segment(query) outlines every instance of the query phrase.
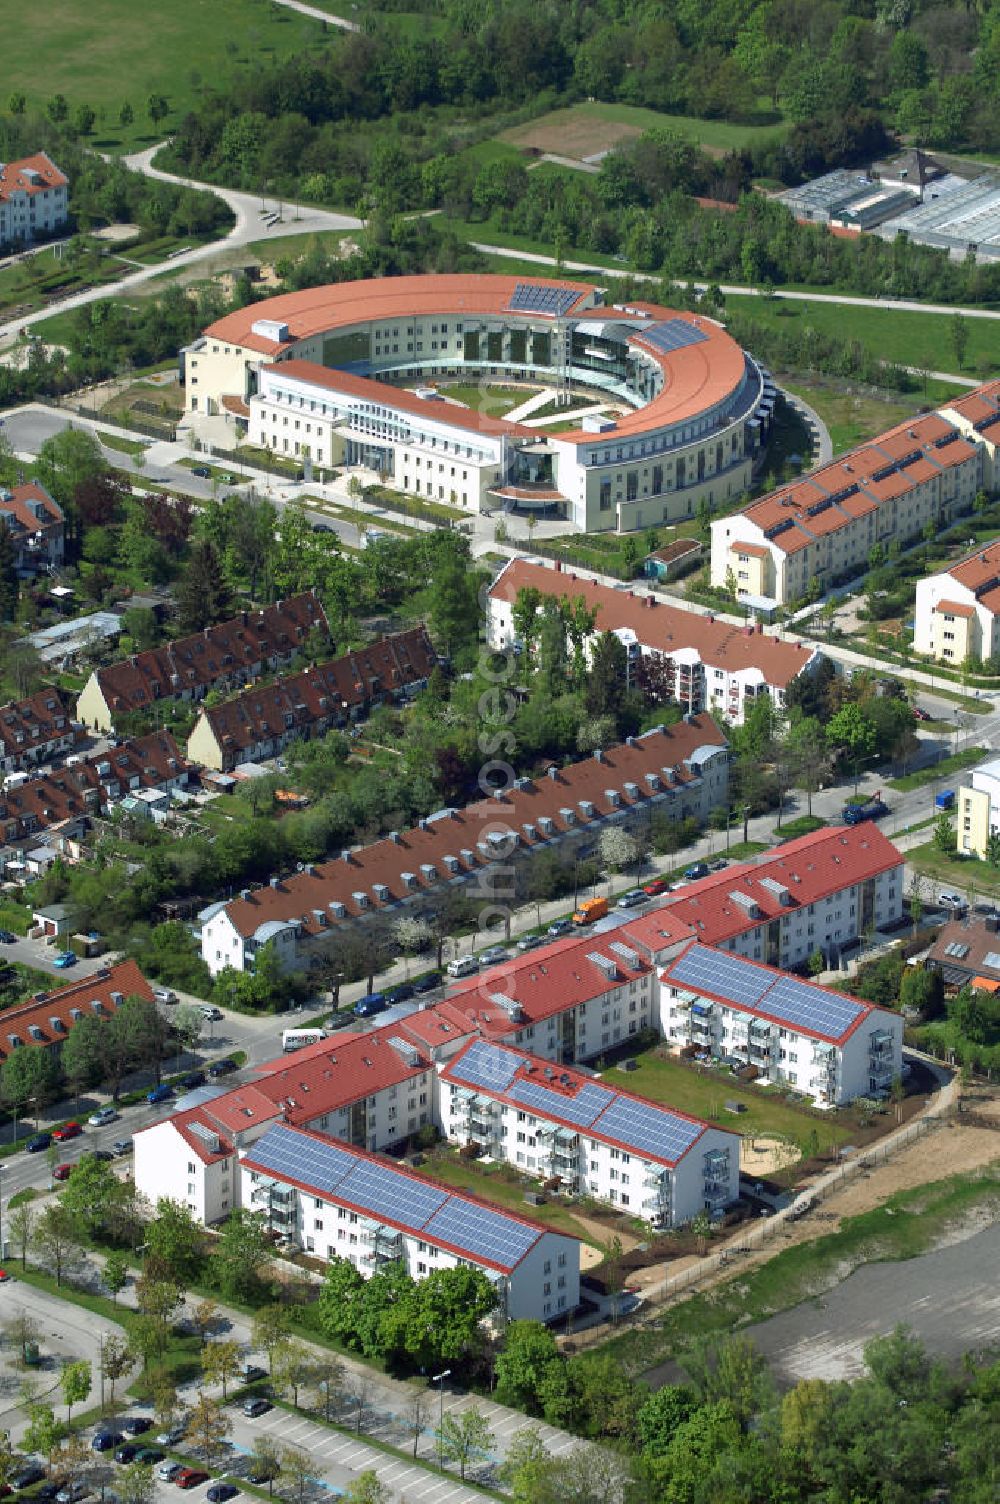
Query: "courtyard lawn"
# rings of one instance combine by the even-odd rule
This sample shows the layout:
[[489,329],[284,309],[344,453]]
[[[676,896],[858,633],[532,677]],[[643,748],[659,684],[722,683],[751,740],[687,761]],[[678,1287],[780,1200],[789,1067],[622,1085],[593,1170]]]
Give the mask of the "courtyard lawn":
[[[703,1069],[662,1054],[661,1045],[636,1057],[636,1069],[628,1073],[611,1070],[604,1074],[609,1083],[649,1098],[748,1137],[757,1135],[776,1136],[804,1150],[815,1132],[820,1152],[848,1141],[851,1130],[838,1122],[837,1114],[815,1112],[788,1102],[779,1088],[764,1089],[740,1082],[720,1067]],[[744,1103],[747,1111],[733,1115],[724,1109],[727,1101]]]
[[531,384],[519,387],[502,384],[474,383],[448,383],[437,379],[434,384],[443,395],[470,408],[484,413],[488,416],[502,416],[529,399],[537,387]]
[[[77,106],[87,103],[98,115],[90,143],[97,149],[135,151],[167,137],[207,84],[221,87],[229,80],[248,76],[258,63],[327,44],[325,23],[276,5],[251,5],[245,0],[177,0],[147,9],[124,0],[60,0],[55,14],[58,24],[58,46],[53,46],[53,7],[45,5],[20,7],[15,24],[5,27],[4,70],[6,81],[16,80],[27,96],[28,108],[43,113],[47,100],[60,92],[67,98],[71,117]],[[154,125],[148,114],[148,101],[153,92],[165,96],[169,112]],[[132,125],[119,124],[119,109],[128,101],[135,115]]]
[[571,1235],[596,1247],[601,1246],[592,1231],[586,1228],[565,1205],[553,1201],[541,1206],[530,1205],[524,1201],[525,1186],[507,1176],[502,1167],[487,1165],[476,1168],[476,1162],[463,1161],[456,1154],[449,1152],[441,1155],[431,1155],[421,1167],[420,1171],[458,1190],[467,1191],[483,1199],[547,1225],[556,1231]]

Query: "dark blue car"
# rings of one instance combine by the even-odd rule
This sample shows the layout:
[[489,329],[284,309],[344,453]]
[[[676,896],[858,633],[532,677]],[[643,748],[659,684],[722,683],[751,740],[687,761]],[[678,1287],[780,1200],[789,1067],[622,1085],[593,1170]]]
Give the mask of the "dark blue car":
[[32,1153],[46,1150],[52,1142],[50,1133],[38,1133],[28,1140],[25,1147],[27,1151]]
[[153,1105],[161,1103],[170,1100],[173,1095],[172,1087],[165,1083],[152,1089],[147,1095],[147,1102]]

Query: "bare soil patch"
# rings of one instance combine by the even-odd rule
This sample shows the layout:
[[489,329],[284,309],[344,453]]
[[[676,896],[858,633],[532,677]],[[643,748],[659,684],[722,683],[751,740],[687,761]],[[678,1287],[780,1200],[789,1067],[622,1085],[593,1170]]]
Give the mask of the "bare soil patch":
[[599,153],[609,150],[623,141],[637,138],[642,132],[637,126],[597,118],[582,105],[553,112],[536,120],[502,133],[499,139],[527,150],[564,156],[582,161]]

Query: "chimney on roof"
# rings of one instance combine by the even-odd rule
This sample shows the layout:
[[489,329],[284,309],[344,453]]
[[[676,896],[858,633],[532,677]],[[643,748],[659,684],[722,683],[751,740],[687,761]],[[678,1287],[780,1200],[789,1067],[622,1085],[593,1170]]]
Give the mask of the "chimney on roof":
[[603,748],[597,747],[594,751],[594,758],[598,763],[602,763],[604,760]]
[[646,597],[646,603],[648,608],[654,608],[657,603],[655,598],[652,594]]
[[347,849],[343,849],[341,853],[341,860],[347,864],[351,864],[352,860],[351,852]]
[[555,781],[558,776],[558,771],[555,765],[549,765],[546,771],[549,779]]

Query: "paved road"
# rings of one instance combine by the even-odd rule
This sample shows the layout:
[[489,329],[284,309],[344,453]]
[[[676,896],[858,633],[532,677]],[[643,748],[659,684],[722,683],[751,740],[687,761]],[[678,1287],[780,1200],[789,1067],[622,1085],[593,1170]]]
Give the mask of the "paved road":
[[185,179],[153,167],[152,158],[164,143],[159,144],[124,160],[127,165],[149,177],[186,187],[203,188],[228,203],[236,219],[232,229],[223,237],[175,256],[169,261],[131,272],[114,282],[83,290],[45,308],[0,325],[0,340],[47,318],[141,286],[174,270],[197,264],[216,256],[223,247],[235,248],[272,234],[283,236],[362,227],[362,221],[355,217],[307,206],[284,204],[282,221],[271,227],[264,224],[259,197]]
[[309,17],[320,20],[341,29],[349,31],[360,31],[359,25],[344,18],[330,13],[325,10],[304,3],[300,0],[274,0],[275,3]]

